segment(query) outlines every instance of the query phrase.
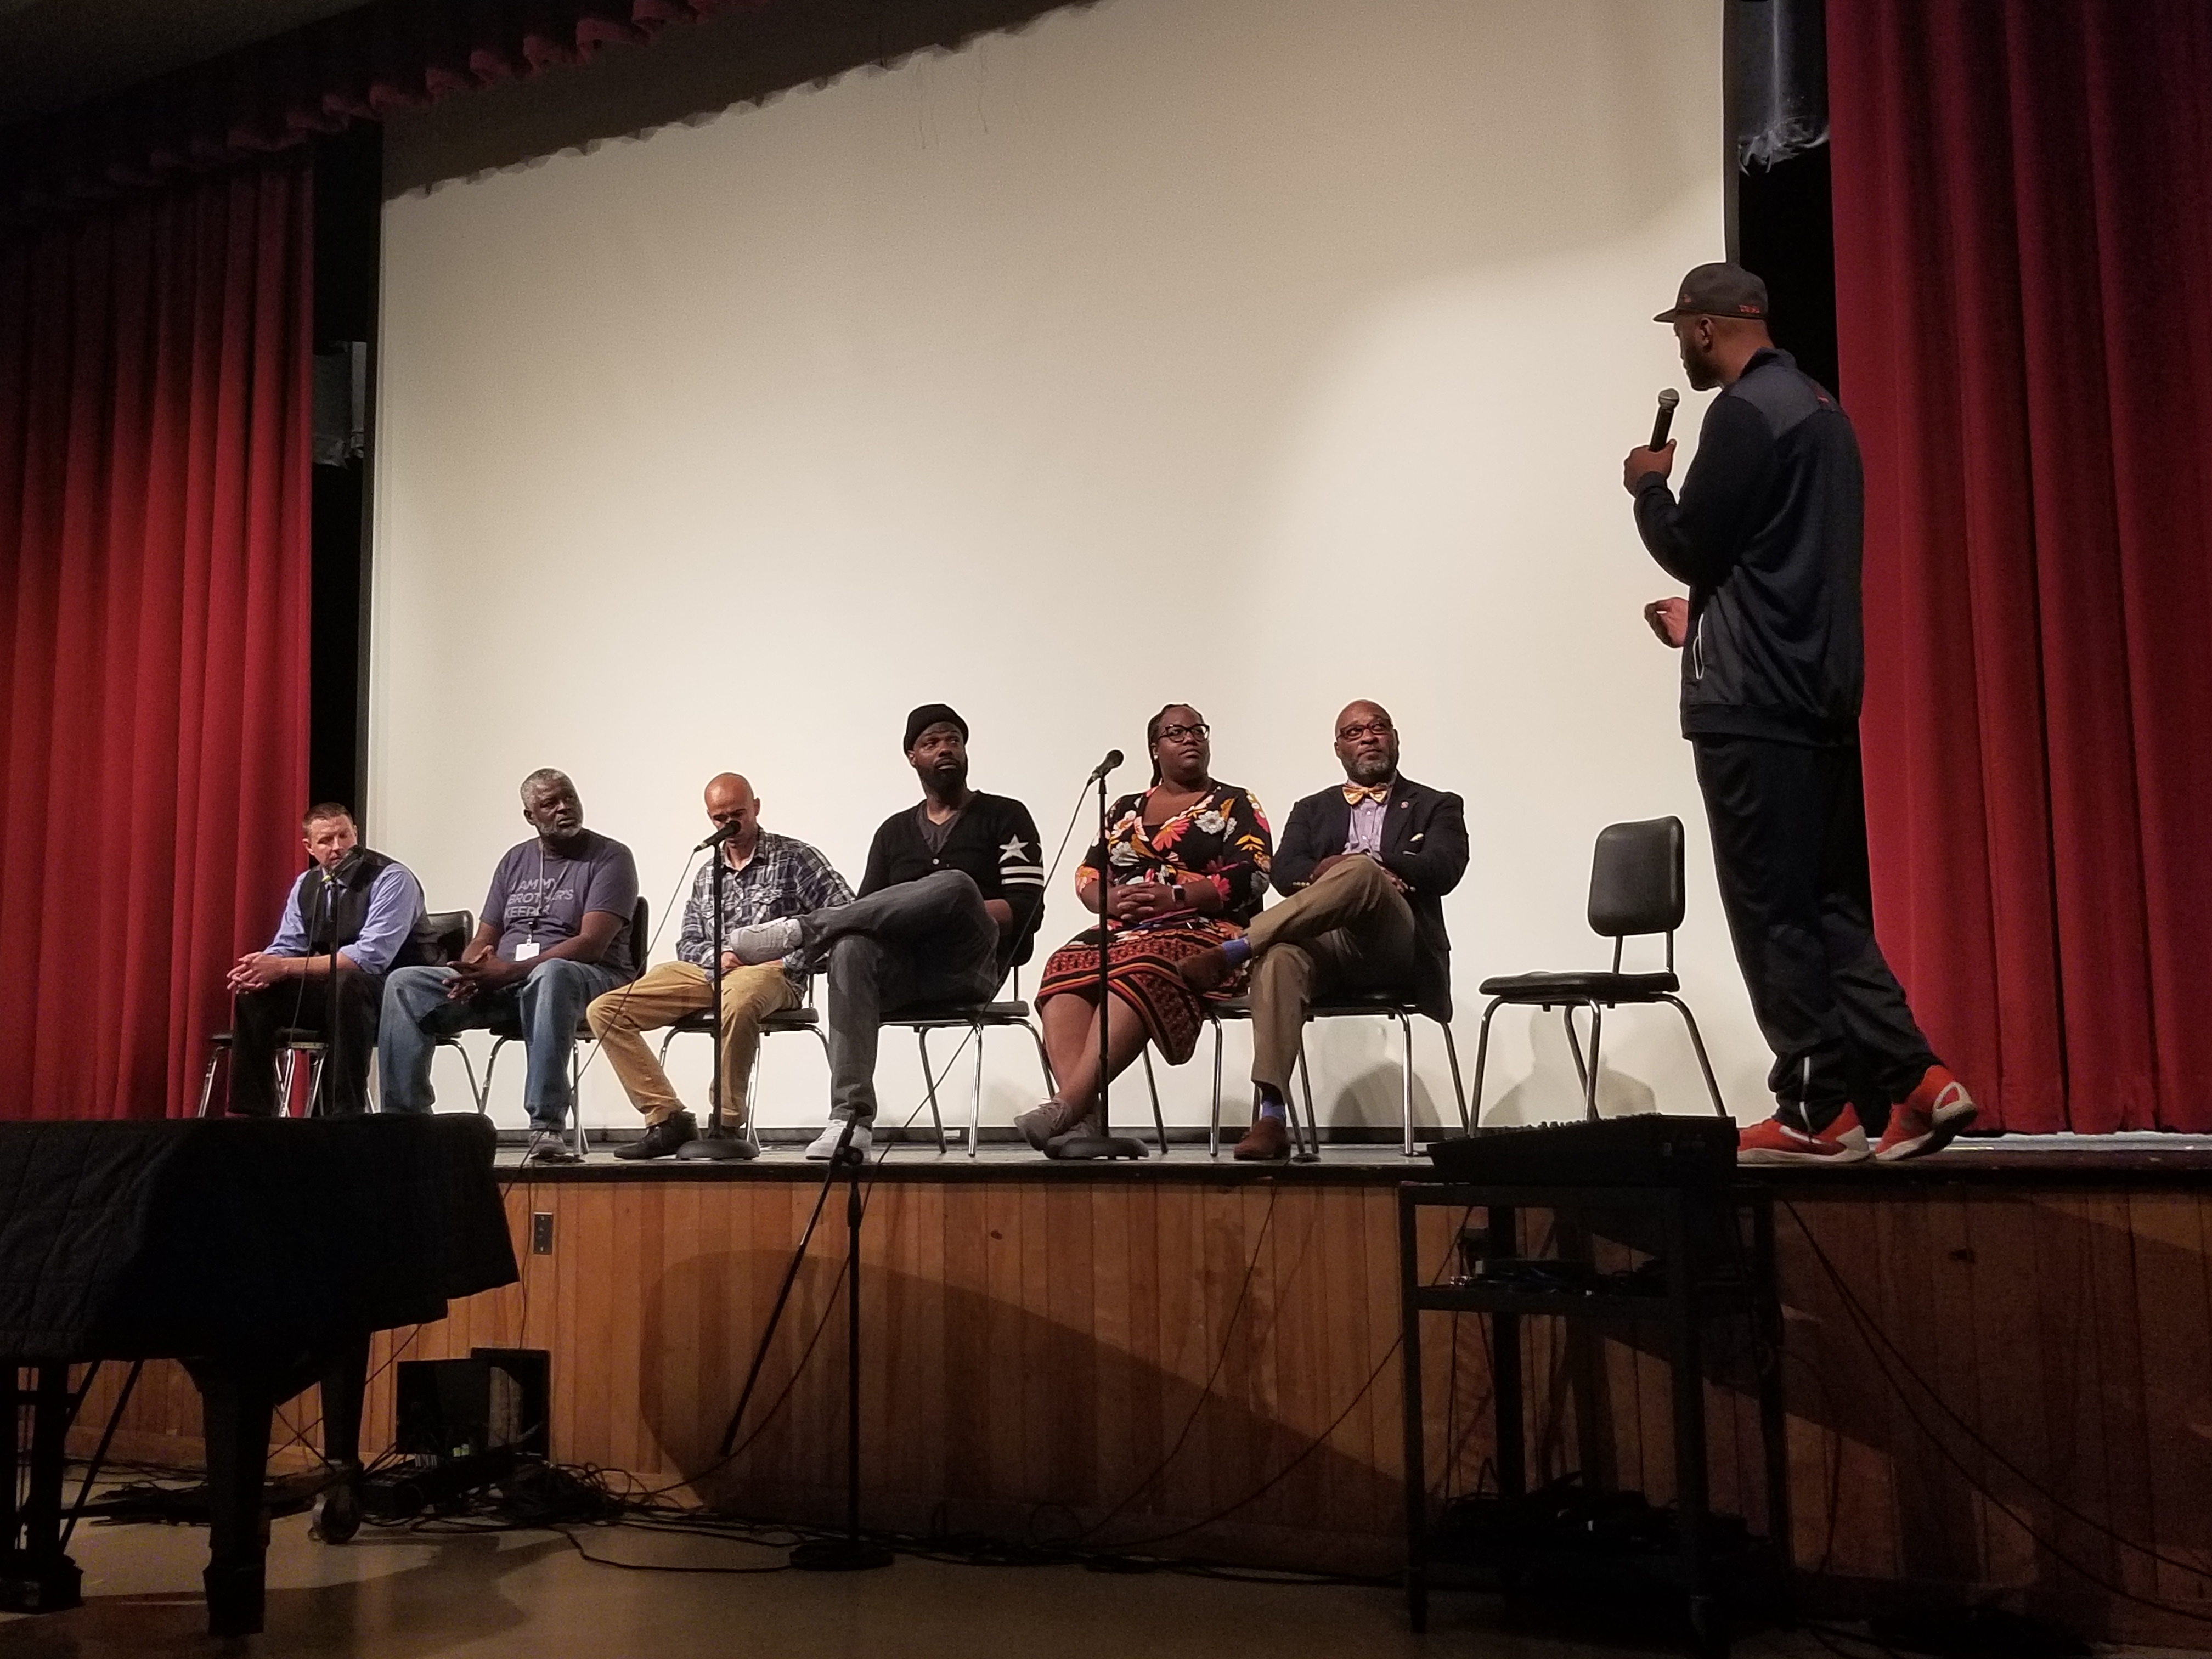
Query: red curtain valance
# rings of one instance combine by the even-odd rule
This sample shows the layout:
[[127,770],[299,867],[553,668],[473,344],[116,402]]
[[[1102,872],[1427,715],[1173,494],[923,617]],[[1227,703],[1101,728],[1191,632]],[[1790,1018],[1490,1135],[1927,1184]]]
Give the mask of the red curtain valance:
[[300,143],[310,137],[464,91],[538,73],[551,65],[585,61],[611,45],[646,43],[666,26],[720,11],[763,9],[769,0],[384,0],[0,135],[0,227],[40,218]]

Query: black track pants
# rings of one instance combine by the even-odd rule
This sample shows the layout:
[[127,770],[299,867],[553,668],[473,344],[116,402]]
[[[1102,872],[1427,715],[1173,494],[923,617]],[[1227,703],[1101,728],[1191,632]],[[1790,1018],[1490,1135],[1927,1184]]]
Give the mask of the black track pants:
[[1778,1102],[1801,1104],[1808,1127],[1821,1128],[1850,1100],[1879,1121],[1936,1061],[1874,938],[1860,761],[1857,748],[1820,748],[1755,738],[1694,738],[1695,769],[1706,805],[1723,903],[1757,1019],[1776,1060],[1768,1082]]

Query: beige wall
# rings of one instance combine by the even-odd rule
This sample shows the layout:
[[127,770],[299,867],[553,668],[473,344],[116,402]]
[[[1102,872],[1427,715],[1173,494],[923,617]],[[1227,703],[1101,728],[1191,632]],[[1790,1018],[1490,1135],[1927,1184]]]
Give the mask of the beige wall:
[[[725,766],[751,775],[772,827],[817,842],[856,880],[873,825],[916,793],[896,741],[910,704],[949,700],[972,720],[974,781],[1027,799],[1052,848],[1086,769],[1109,744],[1140,755],[1143,720],[1169,698],[1194,702],[1214,724],[1217,775],[1252,787],[1276,819],[1333,775],[1329,719],[1352,696],[1380,698],[1399,718],[1407,772],[1468,798],[1475,864],[1450,906],[1468,1060],[1483,975],[1599,959],[1580,916],[1591,835],[1606,821],[1678,812],[1692,824],[1692,896],[1682,961],[1733,1104],[1753,1112],[1765,1065],[1722,929],[1666,652],[1643,631],[1640,603],[1668,589],[1638,547],[1617,470],[1662,385],[1681,382],[1668,331],[1649,322],[1686,265],[1720,255],[1723,222],[1718,0],[1109,0],[1007,35],[720,117],[393,201],[386,210],[370,800],[375,842],[415,865],[436,905],[478,904],[491,862],[521,833],[514,785],[537,765],[570,770],[594,825],[632,844],[657,907],[702,830],[698,787]],[[1563,1042],[1517,1013],[1499,1018],[1491,1097],[1504,1120],[1562,1115],[1576,1103]],[[1696,1076],[1671,1019],[1645,1012],[1613,1024],[1614,1104],[1695,1109]],[[1344,1122],[1395,1119],[1396,1075],[1382,1030],[1360,1023],[1315,1043],[1325,1114]],[[823,1082],[811,1045],[771,1044],[765,1122],[817,1117]],[[1036,1096],[1033,1060],[994,1043],[986,1115],[1000,1122]],[[1203,1062],[1163,1079],[1176,1117],[1200,1121],[1209,1085]],[[902,1042],[880,1073],[887,1115],[916,1099],[919,1077]],[[1079,925],[1062,866],[1040,943],[1047,950]],[[634,1121],[603,1067],[587,1081],[593,1118]],[[1449,1100],[1440,1042],[1424,1032],[1423,1094]],[[501,1086],[502,1119],[518,1119],[519,1066]]]

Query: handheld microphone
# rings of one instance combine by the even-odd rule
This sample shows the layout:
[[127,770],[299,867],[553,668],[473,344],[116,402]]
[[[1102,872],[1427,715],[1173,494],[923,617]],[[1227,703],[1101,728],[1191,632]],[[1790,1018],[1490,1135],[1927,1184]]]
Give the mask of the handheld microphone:
[[740,823],[734,819],[720,826],[694,848],[695,854],[718,847],[737,836],[741,827]]
[[1098,781],[1124,763],[1125,757],[1121,750],[1115,749],[1109,750],[1097,766],[1094,768],[1085,781],[1086,784]]
[[1663,448],[1668,441],[1674,414],[1680,401],[1680,392],[1670,387],[1661,390],[1657,395],[1657,408],[1650,448],[1656,451]]

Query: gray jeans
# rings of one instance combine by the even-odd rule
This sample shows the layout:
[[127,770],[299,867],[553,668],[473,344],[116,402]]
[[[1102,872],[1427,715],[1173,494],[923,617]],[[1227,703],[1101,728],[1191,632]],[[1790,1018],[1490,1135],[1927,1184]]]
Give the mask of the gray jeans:
[[997,957],[1000,933],[973,878],[961,871],[941,871],[912,882],[899,884],[842,906],[818,910],[799,920],[802,941],[809,951],[828,947],[826,1012],[833,1117],[871,1121],[877,1109],[873,1080],[882,1017],[919,1005],[982,1000],[990,998],[1001,976]]

